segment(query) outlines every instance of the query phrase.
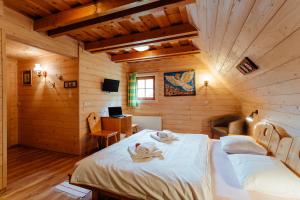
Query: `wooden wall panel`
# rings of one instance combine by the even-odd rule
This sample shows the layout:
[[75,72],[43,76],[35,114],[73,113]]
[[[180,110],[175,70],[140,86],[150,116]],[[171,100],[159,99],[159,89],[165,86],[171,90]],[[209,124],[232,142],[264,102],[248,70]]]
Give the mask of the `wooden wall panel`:
[[0,119],[0,190],[4,189],[6,187],[7,183],[7,81],[6,77],[7,79],[6,73],[7,75],[6,66],[6,59],[5,46],[6,36],[5,32],[1,27],[0,29],[0,114],[1,112]]
[[29,18],[24,16],[21,14],[6,7],[4,7],[3,17],[0,17],[0,25],[6,32],[7,36],[11,39],[45,50],[67,56],[74,57],[78,57],[78,42],[70,38],[65,36],[56,38],[51,38],[47,36],[37,32],[33,31],[33,20]]
[[[163,124],[163,128],[179,132],[202,133],[210,134],[209,125],[209,119],[214,116],[233,113],[240,114],[240,103],[223,85],[219,80],[212,75],[207,67],[196,57],[192,55],[180,56],[152,61],[132,63],[129,64],[129,68],[130,72],[145,73],[154,73],[156,76],[156,101],[142,103],[139,108],[129,109],[132,114],[139,115],[157,115],[162,116]],[[163,73],[186,70],[189,70],[194,69],[196,73],[196,82],[197,96],[170,97],[165,97],[164,94]],[[210,77],[210,80],[208,88],[204,87],[204,77]]]
[[[105,53],[96,55],[89,53],[80,49],[79,58],[79,74],[80,86],[79,90],[80,96],[79,104],[80,114],[80,145],[81,153],[85,153],[97,147],[96,146],[96,141],[88,134],[89,130],[87,122],[87,118],[90,112],[97,112],[101,115],[107,115],[107,107],[112,106],[122,106],[124,111],[126,111],[127,87],[127,66],[122,66],[122,64],[118,64],[111,62],[109,57]],[[101,88],[104,78],[120,80],[119,93],[107,93],[102,91]]]
[[18,77],[17,79],[18,71],[18,62],[17,60],[12,58],[8,58],[6,61],[6,66],[8,73],[8,89],[7,100],[8,104],[7,121],[8,119],[7,127],[8,147],[18,144],[18,92]]
[[[58,55],[51,55],[28,60],[20,60],[18,63],[18,83],[19,103],[20,101],[19,110],[20,144],[22,144],[50,150],[74,154],[79,154],[79,109],[78,111],[79,97],[78,88],[70,89],[64,89],[64,82],[58,79],[56,75],[62,75],[64,80],[78,80],[78,59],[74,58],[70,58]],[[43,68],[47,70],[48,74],[47,79],[36,76],[33,72],[33,81],[32,86],[24,86],[22,83],[22,71],[27,70],[33,70],[35,62],[41,64]],[[56,86],[54,89],[49,83],[48,81],[55,82]]]
[[[215,20],[215,17],[206,13],[213,12],[214,7],[202,7],[204,1],[198,0],[195,6],[188,7],[195,25],[200,29],[200,38],[194,42],[203,50],[201,55],[206,64],[225,82],[228,89],[242,102],[242,110],[244,115],[249,115],[254,109],[259,109],[259,115],[256,119],[266,119],[285,128],[291,135],[300,136],[300,124],[299,126],[300,114],[299,110],[300,104],[299,98],[300,70],[300,51],[299,47],[300,37],[300,5],[298,1],[290,0],[271,0],[257,1],[253,2],[249,0],[241,1],[236,1],[218,0],[218,5],[216,24],[217,24],[216,31],[212,39],[202,31],[209,32],[215,28],[207,25],[207,22]],[[247,56],[259,66],[259,70],[245,76],[240,73],[235,67],[242,59]],[[239,4],[243,9],[243,16],[247,16],[244,20],[233,12],[234,7]],[[213,50],[201,45],[206,41],[212,41],[213,45]],[[225,33],[235,33],[235,39],[230,35]],[[230,19],[239,23],[230,24]],[[206,15],[200,19],[196,17],[200,15]],[[253,6],[246,6],[250,3]],[[222,55],[222,51],[227,53]]]

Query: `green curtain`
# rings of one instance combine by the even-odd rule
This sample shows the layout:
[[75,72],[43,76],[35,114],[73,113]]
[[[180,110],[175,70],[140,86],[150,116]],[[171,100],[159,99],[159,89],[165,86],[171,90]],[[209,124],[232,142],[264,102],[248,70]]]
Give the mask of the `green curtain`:
[[131,73],[130,75],[129,73],[128,88],[128,106],[131,107],[137,107],[139,103],[138,104],[137,95],[137,86],[136,73]]

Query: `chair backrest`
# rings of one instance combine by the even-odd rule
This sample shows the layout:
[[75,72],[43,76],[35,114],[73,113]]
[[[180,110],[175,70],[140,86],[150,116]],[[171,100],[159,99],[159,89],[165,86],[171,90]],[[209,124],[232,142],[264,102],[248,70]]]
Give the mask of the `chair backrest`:
[[90,131],[91,133],[95,133],[101,131],[101,120],[98,114],[94,112],[90,113],[90,114],[88,118],[88,120]]
[[228,127],[229,123],[233,121],[241,119],[238,115],[235,115],[229,114],[227,115],[217,116],[212,119],[211,120],[211,127]]

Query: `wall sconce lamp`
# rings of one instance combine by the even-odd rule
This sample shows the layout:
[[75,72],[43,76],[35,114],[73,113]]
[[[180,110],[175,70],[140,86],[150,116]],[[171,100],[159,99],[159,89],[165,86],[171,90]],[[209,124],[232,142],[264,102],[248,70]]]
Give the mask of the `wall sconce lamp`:
[[253,111],[247,118],[246,116],[246,119],[248,122],[253,122],[254,117],[257,115],[258,115],[258,110]]
[[209,81],[208,80],[204,80],[204,86],[207,87],[208,87]]
[[43,70],[40,64],[35,64],[34,71],[38,77],[44,76],[46,79],[47,75],[47,71],[43,71]]
[[[47,71],[44,70],[44,72],[41,66],[41,64],[35,64],[35,65],[34,69],[33,69],[37,76],[39,77],[43,76],[46,80],[47,76]],[[52,88],[55,88],[56,87],[55,82],[48,81],[49,85],[51,85]],[[62,80],[62,76],[58,76],[57,74],[57,78],[59,79],[61,78]]]

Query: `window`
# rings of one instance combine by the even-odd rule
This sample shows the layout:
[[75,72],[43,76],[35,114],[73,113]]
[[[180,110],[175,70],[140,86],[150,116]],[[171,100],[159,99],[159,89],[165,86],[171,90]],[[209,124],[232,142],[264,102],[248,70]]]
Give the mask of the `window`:
[[137,77],[137,92],[138,100],[155,100],[155,77],[153,76],[148,76],[146,77]]

